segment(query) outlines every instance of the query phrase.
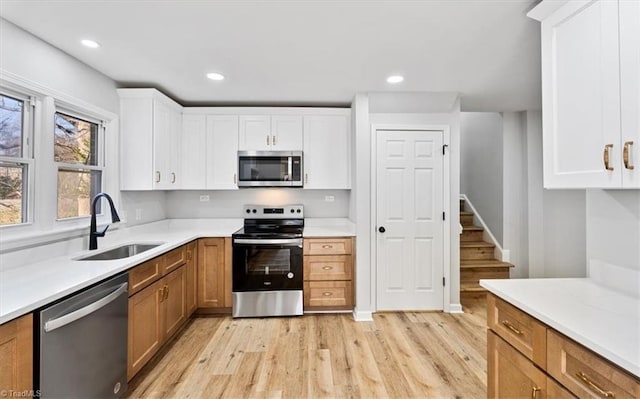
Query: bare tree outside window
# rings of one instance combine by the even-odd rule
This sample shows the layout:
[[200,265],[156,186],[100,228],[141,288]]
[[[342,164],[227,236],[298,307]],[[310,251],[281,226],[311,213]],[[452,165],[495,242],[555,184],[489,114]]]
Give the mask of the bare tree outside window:
[[24,197],[27,165],[19,161],[23,154],[24,101],[8,96],[0,95],[0,225],[17,224],[26,222],[26,214]]
[[59,164],[58,171],[57,217],[60,219],[90,215],[90,199],[101,191],[102,171],[98,159],[98,140],[99,124],[71,116],[57,111],[55,118],[54,160]]

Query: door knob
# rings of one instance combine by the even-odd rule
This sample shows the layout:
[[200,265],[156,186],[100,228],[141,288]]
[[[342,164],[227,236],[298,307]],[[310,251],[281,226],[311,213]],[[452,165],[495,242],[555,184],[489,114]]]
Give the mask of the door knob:
[[378,230],[380,233],[384,233],[386,231],[385,227],[381,226],[380,226]]

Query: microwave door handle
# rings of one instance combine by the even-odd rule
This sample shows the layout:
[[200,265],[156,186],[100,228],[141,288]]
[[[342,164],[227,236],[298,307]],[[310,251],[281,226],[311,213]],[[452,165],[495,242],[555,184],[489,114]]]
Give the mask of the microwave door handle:
[[288,159],[288,175],[286,180],[292,180],[293,176],[292,171],[292,163],[293,157],[289,156]]

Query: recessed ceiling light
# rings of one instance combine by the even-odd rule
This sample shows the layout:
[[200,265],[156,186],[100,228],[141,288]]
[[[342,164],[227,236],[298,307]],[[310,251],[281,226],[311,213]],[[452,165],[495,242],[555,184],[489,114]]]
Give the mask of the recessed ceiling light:
[[206,77],[212,80],[219,81],[220,81],[225,79],[224,75],[223,75],[219,73],[209,73],[205,76],[208,76]]
[[392,75],[387,78],[387,82],[393,84],[402,82],[404,79],[404,77],[400,75]]
[[87,39],[81,40],[81,42],[84,46],[91,48],[99,48],[100,46],[100,44],[95,41]]

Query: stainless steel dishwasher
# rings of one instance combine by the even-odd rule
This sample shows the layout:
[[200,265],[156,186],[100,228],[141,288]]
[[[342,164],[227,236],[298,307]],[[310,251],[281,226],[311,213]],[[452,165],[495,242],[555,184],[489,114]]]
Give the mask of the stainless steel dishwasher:
[[36,387],[40,390],[42,398],[116,398],[123,395],[127,387],[127,358],[128,282],[126,273],[108,280],[49,307],[39,312],[39,343],[37,360]]

